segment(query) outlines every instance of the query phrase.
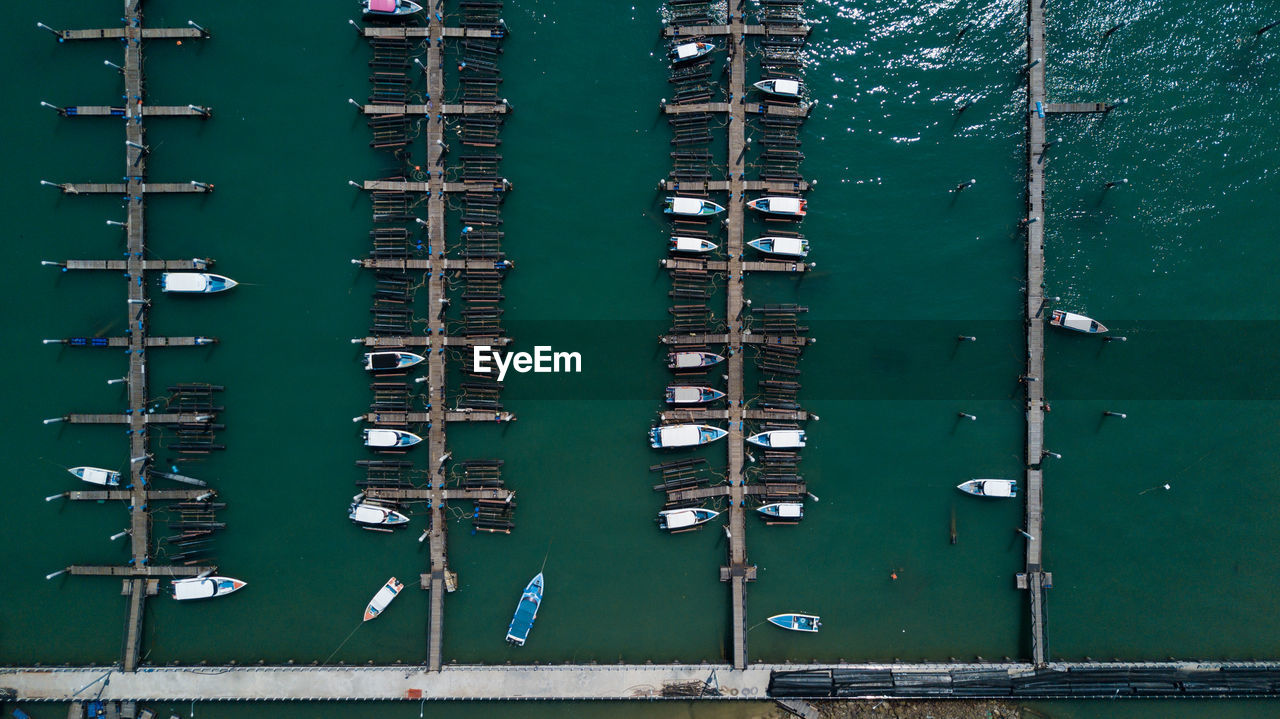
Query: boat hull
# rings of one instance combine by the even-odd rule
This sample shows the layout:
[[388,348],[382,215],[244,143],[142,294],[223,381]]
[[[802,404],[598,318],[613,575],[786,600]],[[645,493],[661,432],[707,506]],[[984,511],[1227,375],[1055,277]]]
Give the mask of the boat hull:
[[172,582],[175,600],[182,601],[213,598],[227,595],[239,590],[246,586],[246,582],[234,578],[217,576],[210,576],[176,580]]
[[795,614],[780,614],[768,618],[768,621],[778,627],[792,631],[811,633],[816,633],[819,629],[821,625],[819,617],[815,615]]
[[1017,494],[1017,480],[989,479],[973,479],[957,485],[957,489],[969,495],[985,498],[1000,499],[1015,498]]
[[505,640],[520,647],[524,645],[535,620],[543,597],[544,583],[543,574],[539,573],[526,586],[508,629]]
[[368,604],[364,613],[363,621],[369,621],[379,616],[398,595],[403,588],[403,584],[393,575],[375,595]]

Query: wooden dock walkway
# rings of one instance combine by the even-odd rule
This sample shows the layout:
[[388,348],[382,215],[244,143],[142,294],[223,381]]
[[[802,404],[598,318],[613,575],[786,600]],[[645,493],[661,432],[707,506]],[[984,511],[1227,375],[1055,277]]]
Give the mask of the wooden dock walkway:
[[447,104],[435,106],[428,104],[367,104],[360,106],[360,111],[367,115],[389,115],[426,116],[441,113],[446,116],[465,115],[476,115],[505,114],[511,111],[510,105],[506,103],[473,103]]
[[705,36],[730,35],[737,39],[744,35],[751,36],[807,36],[811,31],[809,26],[802,25],[774,27],[771,31],[762,25],[743,25],[740,16],[731,25],[715,25],[675,27],[664,27],[663,35],[667,38]]
[[[121,107],[77,106],[59,109],[60,114],[116,116],[125,119],[125,183],[70,183],[57,185],[65,194],[122,194],[126,203],[126,259],[122,261],[70,261],[66,269],[113,269],[128,275],[129,333],[120,344],[108,341],[109,346],[128,347],[127,412],[101,415],[73,414],[64,417],[66,422],[82,424],[125,424],[128,428],[130,463],[128,489],[104,491],[106,497],[130,502],[130,561],[128,566],[101,567],[75,566],[68,568],[69,574],[124,577],[129,598],[122,663],[124,672],[135,672],[142,656],[143,625],[149,577],[193,576],[210,567],[150,566],[151,516],[148,500],[168,496],[150,490],[143,476],[151,456],[149,425],[187,422],[200,415],[148,413],[147,348],[183,344],[170,337],[155,343],[149,335],[146,271],[169,268],[146,258],[145,195],[152,193],[206,193],[214,187],[205,183],[146,183],[148,155],[143,119],[148,116],[209,117],[209,108],[150,106],[146,101],[142,49],[142,40],[202,38],[209,34],[198,27],[168,29],[143,27],[141,0],[125,0],[121,28],[55,31],[61,41],[113,39],[123,41],[124,59],[121,71],[124,81],[126,103]],[[91,499],[93,493],[72,493],[74,499]],[[187,497],[186,490],[179,490],[173,497]],[[208,344],[192,340],[188,346]]]
[[[804,273],[813,269],[813,265],[798,261],[770,260],[746,261],[739,258],[741,270],[746,273],[765,272]],[[726,260],[710,260],[686,258],[675,258],[667,257],[660,261],[661,266],[667,269],[705,269],[715,272],[728,272],[730,265]]]
[[[207,119],[213,115],[210,108],[192,105],[180,106],[144,106],[139,109],[143,117],[199,117]],[[125,117],[127,110],[126,106],[69,106],[56,109],[60,114],[67,117]]]
[[[761,114],[779,117],[807,117],[812,109],[812,105],[751,102],[745,105],[745,112],[749,114]],[[729,113],[731,103],[667,103],[663,102],[662,107],[664,112],[671,115],[692,114]]]

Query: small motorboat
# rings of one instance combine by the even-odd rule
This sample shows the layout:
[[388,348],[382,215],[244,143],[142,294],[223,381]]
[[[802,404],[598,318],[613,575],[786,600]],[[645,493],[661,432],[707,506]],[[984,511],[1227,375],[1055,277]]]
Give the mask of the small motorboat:
[[350,506],[349,519],[358,524],[378,526],[397,526],[406,524],[410,521],[408,517],[402,513],[374,503],[368,503],[358,500]]
[[225,291],[237,286],[237,282],[227,277],[211,273],[181,272],[167,272],[162,274],[162,291],[178,293],[213,293]]
[[726,430],[707,425],[687,424],[667,425],[652,428],[649,433],[652,448],[674,448],[704,445],[722,438],[729,434]]
[[798,521],[803,519],[803,504],[798,502],[778,502],[757,507],[756,511],[763,517],[767,519],[775,519],[785,521]]
[[84,481],[94,484],[108,486],[118,486],[120,481],[120,473],[116,471],[92,467],[76,467],[68,469],[70,473]]
[[691,253],[704,253],[712,251],[716,249],[718,245],[706,239],[702,238],[687,236],[670,236],[669,250],[672,252]]
[[519,646],[524,645],[534,622],[543,597],[544,579],[541,571],[528,583],[522,595],[509,626],[506,636],[507,641]]
[[702,367],[708,367],[724,361],[724,357],[710,352],[691,351],[685,352],[668,353],[668,367],[674,369],[690,369]]
[[409,0],[364,0],[363,5],[363,14],[367,17],[405,17],[420,12],[423,8],[418,4]]
[[800,97],[802,86],[799,80],[793,79],[776,78],[757,81],[753,86],[766,94],[778,97],[796,99]]
[[1017,480],[997,479],[972,479],[956,486],[961,491],[976,496],[996,498],[1012,498],[1017,496]]
[[406,369],[424,361],[426,357],[406,351],[378,351],[364,354],[364,369],[373,372],[384,372]]
[[762,237],[745,243],[763,253],[801,258],[806,257],[809,251],[809,243],[805,239],[789,237]]
[[747,437],[747,441],[758,446],[773,449],[782,449],[801,448],[805,446],[805,430],[774,430],[760,433]]
[[821,626],[819,616],[793,613],[775,615],[768,618],[769,622],[779,627],[793,631],[816,633]]
[[374,596],[368,604],[364,613],[363,621],[368,621],[380,616],[385,609],[398,595],[404,585],[393,576],[384,585]]
[[676,532],[692,529],[705,523],[719,515],[718,511],[702,508],[684,508],[686,509],[664,510],[659,512],[657,520],[661,529]]
[[374,448],[406,448],[414,446],[422,441],[422,437],[408,431],[389,429],[365,429],[363,432],[365,445]]
[[696,198],[680,197],[667,197],[664,208],[664,213],[685,216],[710,216],[723,212],[725,208],[711,201]]
[[1104,333],[1109,330],[1105,326],[1093,319],[1083,315],[1059,310],[1053,310],[1048,324],[1066,329],[1084,333]]
[[666,402],[670,404],[701,404],[711,402],[724,397],[725,392],[710,387],[673,385],[666,388]]
[[807,208],[807,200],[794,197],[774,196],[760,198],[747,202],[747,207],[767,215],[793,217],[805,217]]
[[678,63],[689,62],[705,56],[715,50],[714,44],[703,42],[691,42],[677,45],[670,50],[669,56],[673,62]]
[[223,596],[234,592],[246,586],[246,582],[233,578],[216,576],[172,580],[173,595],[176,600],[185,600],[202,599]]

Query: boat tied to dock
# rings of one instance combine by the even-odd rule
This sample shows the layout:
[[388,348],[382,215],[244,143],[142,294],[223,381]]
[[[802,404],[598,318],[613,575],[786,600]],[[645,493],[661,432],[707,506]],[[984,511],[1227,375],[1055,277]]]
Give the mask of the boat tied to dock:
[[106,486],[118,486],[120,481],[120,472],[93,467],[82,466],[68,469],[69,473],[88,483]]
[[411,352],[403,351],[378,351],[364,354],[364,368],[371,372],[388,372],[406,369],[414,366],[424,361],[425,357]]
[[803,85],[798,79],[778,78],[760,80],[752,85],[765,94],[780,98],[798,99],[802,91]]
[[406,430],[371,428],[363,430],[364,444],[368,447],[379,449],[406,449],[422,442],[422,437]]
[[801,198],[782,196],[771,196],[754,199],[746,203],[747,207],[763,214],[772,216],[793,217],[801,218],[805,216],[807,211],[807,200]]
[[1088,334],[1108,333],[1108,328],[1092,318],[1079,314],[1054,309],[1049,320],[1049,325]]
[[994,498],[1013,498],[1017,496],[1017,481],[1005,479],[973,479],[957,485],[957,489],[968,494],[975,496]]
[[672,369],[691,369],[711,366],[724,361],[724,357],[716,353],[701,351],[687,351],[683,352],[668,353],[668,367]]
[[246,586],[246,582],[234,578],[218,576],[208,576],[174,580],[172,584],[175,600],[186,600],[203,599],[224,596],[239,590]]
[[772,449],[786,449],[801,448],[805,446],[806,439],[805,430],[773,430],[760,433],[747,437],[746,441],[761,447]]
[[366,0],[362,3],[364,17],[372,19],[382,18],[405,19],[423,10],[422,6],[410,0]]
[[649,434],[652,447],[662,449],[688,447],[704,445],[723,438],[729,433],[725,430],[714,426],[693,424],[679,424],[677,425],[667,425],[651,428]]
[[167,272],[162,274],[162,291],[173,293],[207,294],[225,291],[237,286],[237,282],[228,277],[212,273],[180,272]]
[[677,196],[666,198],[664,209],[665,214],[685,216],[711,216],[725,211],[724,207],[709,200]]
[[769,236],[749,241],[746,244],[763,253],[775,255],[801,258],[806,257],[809,251],[809,244],[807,240],[801,238]]
[[821,625],[819,616],[797,613],[789,613],[771,616],[767,620],[776,626],[792,631],[812,633],[816,633]]
[[681,508],[683,509],[663,510],[658,513],[659,528],[675,533],[695,529],[718,516],[720,512],[704,508]]
[[702,404],[714,401],[726,397],[725,392],[714,388],[698,386],[691,386],[674,385],[666,387],[666,402],[670,404]]
[[778,502],[760,506],[755,509],[765,520],[775,520],[781,522],[797,522],[804,518],[803,503],[797,502]]

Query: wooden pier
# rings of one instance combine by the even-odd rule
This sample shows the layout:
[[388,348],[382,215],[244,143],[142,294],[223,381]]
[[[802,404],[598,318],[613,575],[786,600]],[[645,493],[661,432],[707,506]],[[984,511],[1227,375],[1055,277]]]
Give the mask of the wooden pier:
[[[213,185],[195,182],[154,184],[146,182],[148,154],[143,118],[150,116],[209,117],[209,108],[151,106],[145,102],[142,40],[207,37],[207,32],[196,28],[163,29],[143,27],[141,0],[124,0],[123,28],[54,31],[60,41],[110,39],[123,41],[124,59],[122,69],[126,102],[122,107],[75,106],[58,109],[62,116],[107,116],[124,118],[126,138],[125,183],[72,183],[57,185],[65,194],[109,193],[124,196],[128,211],[125,224],[127,257],[124,261],[68,261],[63,269],[123,271],[128,276],[129,332],[125,338],[110,338],[104,345],[129,348],[127,377],[128,411],[114,414],[68,414],[63,420],[73,424],[122,424],[128,427],[130,465],[126,489],[69,493],[69,498],[78,500],[109,499],[128,501],[131,520],[129,534],[131,560],[128,566],[106,567],[73,566],[68,569],[69,574],[124,577],[129,598],[122,663],[125,673],[137,670],[142,654],[143,624],[150,577],[192,576],[210,567],[151,566],[151,515],[148,500],[191,498],[191,491],[159,492],[151,490],[144,475],[151,458],[150,425],[202,421],[195,415],[149,413],[147,349],[160,346],[194,346],[211,342],[203,338],[157,338],[149,337],[146,271],[161,269],[194,269],[194,261],[172,264],[146,259],[145,195],[160,192],[209,192]],[[80,344],[67,339],[66,344]]]
[[1051,103],[1047,101],[1045,86],[1046,49],[1044,3],[1030,0],[1027,7],[1027,148],[1026,157],[1027,209],[1023,224],[1026,230],[1026,271],[1025,316],[1027,357],[1023,381],[1026,388],[1026,436],[1025,505],[1027,534],[1025,571],[1016,577],[1016,586],[1027,590],[1031,620],[1031,644],[1033,664],[1038,668],[1049,662],[1046,628],[1046,591],[1052,584],[1051,573],[1045,572],[1043,566],[1044,538],[1044,476],[1041,463],[1047,455],[1044,447],[1045,381],[1044,335],[1047,306],[1044,284],[1045,176],[1045,118],[1046,114],[1105,113],[1111,108],[1103,103]]

